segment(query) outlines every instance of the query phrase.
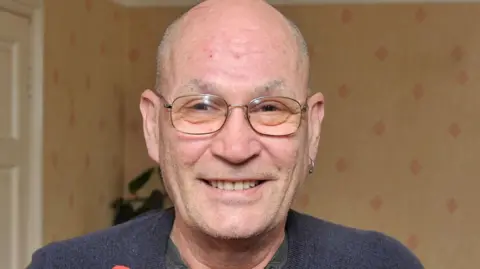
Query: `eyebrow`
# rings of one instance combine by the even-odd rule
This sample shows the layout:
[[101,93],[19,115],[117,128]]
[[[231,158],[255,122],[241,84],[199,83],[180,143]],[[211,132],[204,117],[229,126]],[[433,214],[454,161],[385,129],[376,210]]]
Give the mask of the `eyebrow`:
[[199,79],[191,79],[184,87],[190,92],[199,92],[205,94],[214,94],[218,92],[218,88],[215,84],[203,81]]
[[[219,95],[219,87],[213,83],[207,82],[200,79],[192,79],[186,84],[182,88],[189,92],[192,92],[204,94],[214,94]],[[271,95],[275,92],[285,92],[285,85],[284,81],[279,79],[275,79],[266,83],[263,85],[254,88],[255,94],[258,95]]]
[[258,94],[266,95],[270,95],[274,92],[278,90],[284,91],[285,89],[285,84],[283,80],[276,79],[268,82],[261,86],[255,88],[255,92]]

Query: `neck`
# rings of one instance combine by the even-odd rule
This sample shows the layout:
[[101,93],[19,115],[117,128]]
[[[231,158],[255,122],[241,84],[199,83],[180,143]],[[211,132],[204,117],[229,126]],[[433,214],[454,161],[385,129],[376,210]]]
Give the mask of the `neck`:
[[189,227],[178,218],[176,218],[172,229],[171,238],[178,250],[183,260],[191,269],[264,269],[273,257],[285,238],[284,226],[280,225],[276,228],[266,233],[247,239],[228,239],[214,238],[196,229]]

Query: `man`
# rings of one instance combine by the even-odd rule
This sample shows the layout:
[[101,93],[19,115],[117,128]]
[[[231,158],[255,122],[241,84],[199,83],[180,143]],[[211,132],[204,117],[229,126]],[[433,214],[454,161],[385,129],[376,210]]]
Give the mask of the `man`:
[[159,49],[157,83],[156,88],[143,93],[140,106],[148,153],[161,166],[166,189],[174,205],[174,209],[151,213],[110,229],[48,246],[36,252],[30,268],[133,268],[137,269],[160,268],[249,268],[324,268],[379,269],[391,268],[412,269],[423,268],[417,258],[397,241],[380,233],[356,230],[324,221],[289,210],[297,189],[313,170],[324,111],[324,99],[320,93],[310,94],[308,88],[309,62],[306,45],[298,29],[263,0],[207,0],[194,7],[168,29]]

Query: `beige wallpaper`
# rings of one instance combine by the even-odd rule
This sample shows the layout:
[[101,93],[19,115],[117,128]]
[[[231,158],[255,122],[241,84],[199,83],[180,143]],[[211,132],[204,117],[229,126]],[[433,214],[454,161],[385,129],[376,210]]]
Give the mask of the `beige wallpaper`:
[[[480,5],[465,5],[422,5],[310,6],[281,7],[282,11],[296,22],[304,33],[309,44],[312,57],[312,87],[326,95],[326,116],[316,170],[307,183],[295,204],[295,208],[326,219],[360,228],[380,230],[399,239],[417,254],[429,269],[470,269],[480,267],[480,236],[477,230],[480,225],[480,216],[477,208],[480,203],[478,178],[480,174],[480,126],[476,119],[480,113],[480,75],[480,35],[477,30],[480,23]],[[142,140],[140,116],[138,110],[138,97],[143,89],[154,86],[155,50],[164,28],[184,9],[149,8],[129,10],[130,48],[136,60],[131,63],[132,90],[126,93],[127,114],[125,174],[127,181],[150,163]]]
[[[125,93],[126,116],[125,149],[125,177],[126,183],[141,172],[147,167],[155,165],[156,164],[147,156],[139,107],[140,95],[145,89],[154,87],[156,67],[156,49],[162,37],[163,32],[168,25],[186,9],[181,8],[169,9],[145,8],[128,10],[129,56],[127,67],[131,85]],[[145,189],[138,193],[141,195],[148,195],[151,188],[161,187],[159,180],[149,182]]]
[[[480,66],[480,5],[458,5],[422,5],[308,6],[281,7],[282,11],[294,20],[305,34],[312,54],[312,87],[326,95],[326,116],[316,170],[295,202],[295,208],[325,219],[361,228],[380,230],[397,238],[414,251],[429,269],[469,269],[480,267],[480,237],[477,231],[480,224],[480,216],[476,207],[480,202],[478,177],[480,173],[480,126],[474,117],[480,115],[480,77],[477,71]],[[85,0],[69,1],[68,7],[61,0],[46,0],[45,129],[45,242],[82,234],[108,226],[112,218],[108,203],[124,191],[127,181],[152,164],[147,155],[143,140],[138,102],[142,90],[154,85],[156,47],[166,26],[185,9],[177,8],[148,8],[125,10],[103,0]]]
[[463,269],[480,267],[479,203],[480,147],[480,126],[477,119],[480,114],[480,82],[478,74],[480,50],[480,35],[477,30],[480,20],[480,5],[435,5],[375,6],[338,6],[311,8],[291,8],[283,10],[294,19],[304,31],[312,50],[312,86],[326,94],[326,117],[316,172],[306,185],[297,206],[309,213],[338,222],[363,228],[383,231],[396,237],[413,250],[429,268],[444,269],[450,268]]
[[104,0],[68,1],[67,5],[64,0],[45,0],[45,44],[44,149],[44,209],[45,213],[44,234],[45,243],[70,237],[101,229],[111,224],[112,211],[108,208],[110,201],[122,194],[124,174],[123,166],[124,160],[125,117],[124,94],[126,82],[125,75],[127,52],[126,15],[123,9]]

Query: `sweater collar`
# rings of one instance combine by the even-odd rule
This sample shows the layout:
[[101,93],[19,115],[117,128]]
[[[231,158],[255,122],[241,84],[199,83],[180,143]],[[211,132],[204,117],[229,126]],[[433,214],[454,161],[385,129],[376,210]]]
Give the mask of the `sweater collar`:
[[[142,262],[141,268],[149,269],[160,268],[166,268],[166,258],[168,247],[168,242],[169,242],[175,216],[174,209],[173,207],[160,212],[155,224],[149,231],[143,231],[148,238],[147,248],[150,254]],[[307,262],[305,250],[313,246],[308,246],[306,238],[308,238],[308,231],[303,230],[298,220],[298,215],[300,214],[293,210],[289,210],[286,225],[287,241],[288,248],[287,253],[287,264],[282,268],[307,268],[305,266]]]

